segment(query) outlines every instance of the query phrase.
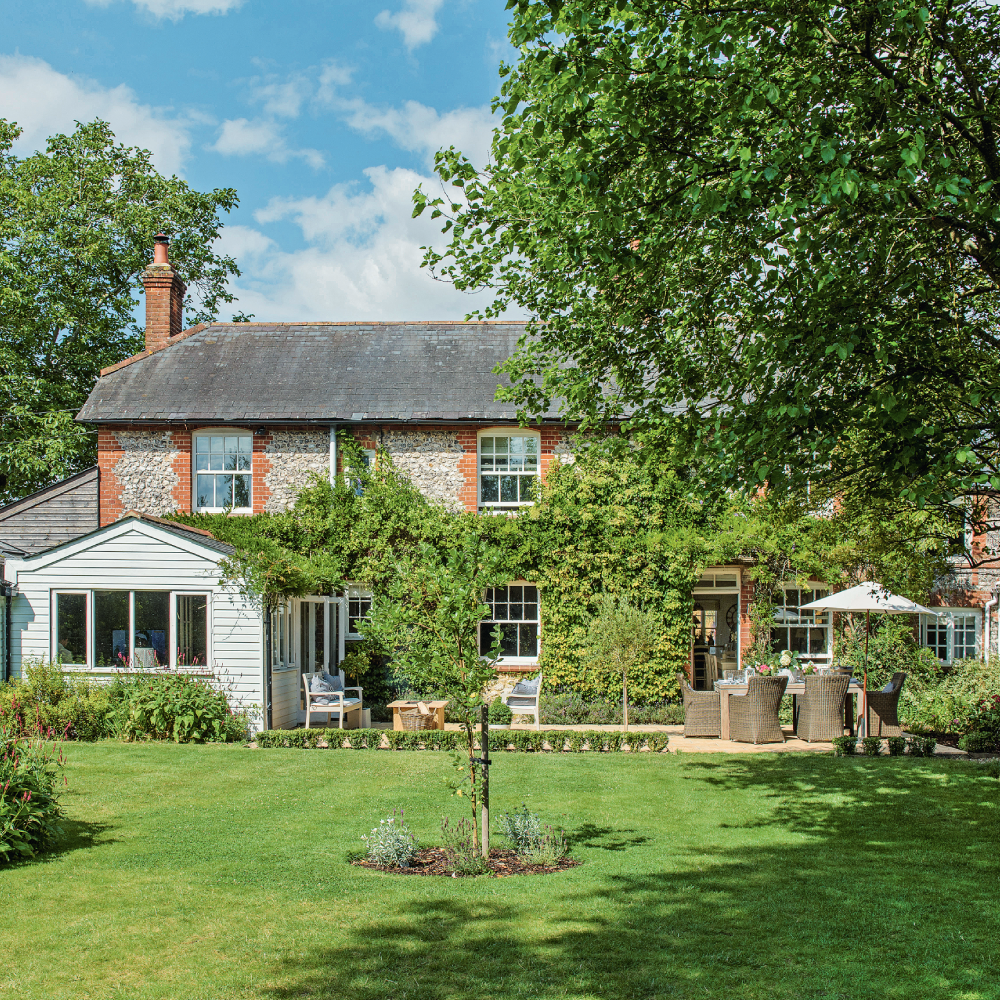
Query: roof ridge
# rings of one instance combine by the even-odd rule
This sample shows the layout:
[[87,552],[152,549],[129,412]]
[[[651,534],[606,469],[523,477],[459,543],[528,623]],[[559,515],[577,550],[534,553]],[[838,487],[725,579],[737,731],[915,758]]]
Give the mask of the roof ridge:
[[163,518],[133,509],[129,509],[122,514],[119,521],[132,517],[152,522],[162,526],[206,536],[214,541],[220,541],[212,533],[204,529],[200,529]]
[[301,327],[396,326],[464,326],[487,325],[527,325],[528,320],[491,320],[425,320],[374,321],[354,320],[350,321],[250,322],[245,323],[225,322],[202,323],[189,328],[174,336],[165,344],[153,350],[146,350],[100,370],[100,377],[113,373],[138,361],[162,352],[193,335],[208,329],[221,328],[277,328],[281,329]]

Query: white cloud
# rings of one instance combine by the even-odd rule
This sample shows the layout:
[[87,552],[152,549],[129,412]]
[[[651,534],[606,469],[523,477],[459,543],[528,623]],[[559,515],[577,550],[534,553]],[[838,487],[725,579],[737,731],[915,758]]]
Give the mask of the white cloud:
[[132,90],[124,85],[107,89],[92,81],[62,74],[41,59],[18,55],[0,57],[0,116],[17,123],[24,130],[14,149],[22,155],[45,147],[46,139],[53,134],[73,132],[76,120],[85,122],[100,118],[109,122],[118,140],[128,145],[149,149],[158,170],[169,175],[180,171],[190,148],[189,122],[170,115],[167,111],[140,103]]
[[403,9],[395,13],[385,10],[381,11],[375,19],[375,25],[384,30],[396,29],[402,33],[407,48],[411,50],[430,41],[439,30],[435,15],[442,5],[443,0],[405,0]]
[[432,108],[413,101],[406,101],[401,108],[379,109],[361,100],[344,100],[338,105],[348,124],[361,133],[371,135],[382,132],[388,135],[403,149],[424,153],[430,165],[437,150],[453,145],[464,153],[478,167],[483,167],[488,160],[493,130],[489,106],[456,109],[442,114]]
[[274,120],[264,119],[249,120],[245,118],[223,121],[216,142],[208,148],[223,155],[245,155],[262,154],[271,162],[284,163],[293,158],[301,158],[316,170],[324,165],[323,155],[317,150],[308,148],[296,149],[289,147],[280,127]]
[[449,284],[435,281],[420,265],[423,245],[443,242],[439,222],[425,216],[412,220],[411,192],[420,184],[428,185],[434,182],[410,170],[380,166],[365,170],[368,186],[336,185],[320,198],[276,199],[254,215],[258,224],[292,221],[300,230],[307,246],[297,251],[285,252],[262,232],[251,227],[226,227],[221,238],[221,249],[235,256],[244,274],[234,288],[239,298],[238,309],[253,313],[258,320],[384,320],[457,319],[489,302],[486,294],[469,296],[454,290]]
[[[135,6],[147,12],[158,19],[180,20],[186,13],[199,14],[224,14],[241,6],[244,0],[132,0]],[[91,5],[105,7],[115,0],[87,0]]]

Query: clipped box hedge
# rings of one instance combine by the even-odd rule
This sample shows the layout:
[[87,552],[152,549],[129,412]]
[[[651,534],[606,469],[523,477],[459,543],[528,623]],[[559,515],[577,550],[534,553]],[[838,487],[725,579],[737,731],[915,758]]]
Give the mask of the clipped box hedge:
[[[411,732],[375,729],[342,730],[334,728],[315,728],[288,730],[269,730],[258,733],[255,738],[258,748],[282,747],[306,749],[431,750],[460,751],[466,748],[464,733],[460,731],[438,730]],[[661,752],[667,748],[669,735],[665,733],[628,733],[594,730],[559,732],[505,730],[489,732],[489,752],[614,752],[623,750]]]

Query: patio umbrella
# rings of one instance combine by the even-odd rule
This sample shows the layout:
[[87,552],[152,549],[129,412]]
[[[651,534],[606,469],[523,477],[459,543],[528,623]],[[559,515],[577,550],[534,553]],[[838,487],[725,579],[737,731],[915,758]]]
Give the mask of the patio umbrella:
[[915,614],[922,613],[938,615],[937,613],[904,597],[893,594],[879,583],[867,582],[800,606],[800,610],[827,610],[859,613],[863,611],[866,616],[864,679],[860,733],[862,725],[867,736],[867,682],[868,648],[870,632],[870,615],[872,611],[885,614]]

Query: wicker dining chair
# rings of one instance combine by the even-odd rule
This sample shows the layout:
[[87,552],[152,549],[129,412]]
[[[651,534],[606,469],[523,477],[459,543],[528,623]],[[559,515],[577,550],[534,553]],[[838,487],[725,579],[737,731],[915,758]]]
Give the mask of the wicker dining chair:
[[730,740],[749,743],[785,742],[778,716],[778,709],[788,681],[788,676],[776,677],[755,675],[750,678],[747,694],[740,696],[730,696],[729,703],[730,727]]
[[719,737],[721,733],[721,717],[720,694],[715,691],[697,691],[692,688],[686,676],[679,672],[677,676],[681,688],[684,710],[684,737]]
[[902,736],[902,729],[898,717],[898,703],[906,676],[906,672],[896,672],[889,683],[879,691],[866,691],[866,700],[868,708],[868,734],[883,737]]
[[798,719],[796,731],[797,737],[808,742],[827,742],[844,735],[844,707],[851,676],[834,674],[830,675],[810,675],[805,678],[805,692],[798,700]]

